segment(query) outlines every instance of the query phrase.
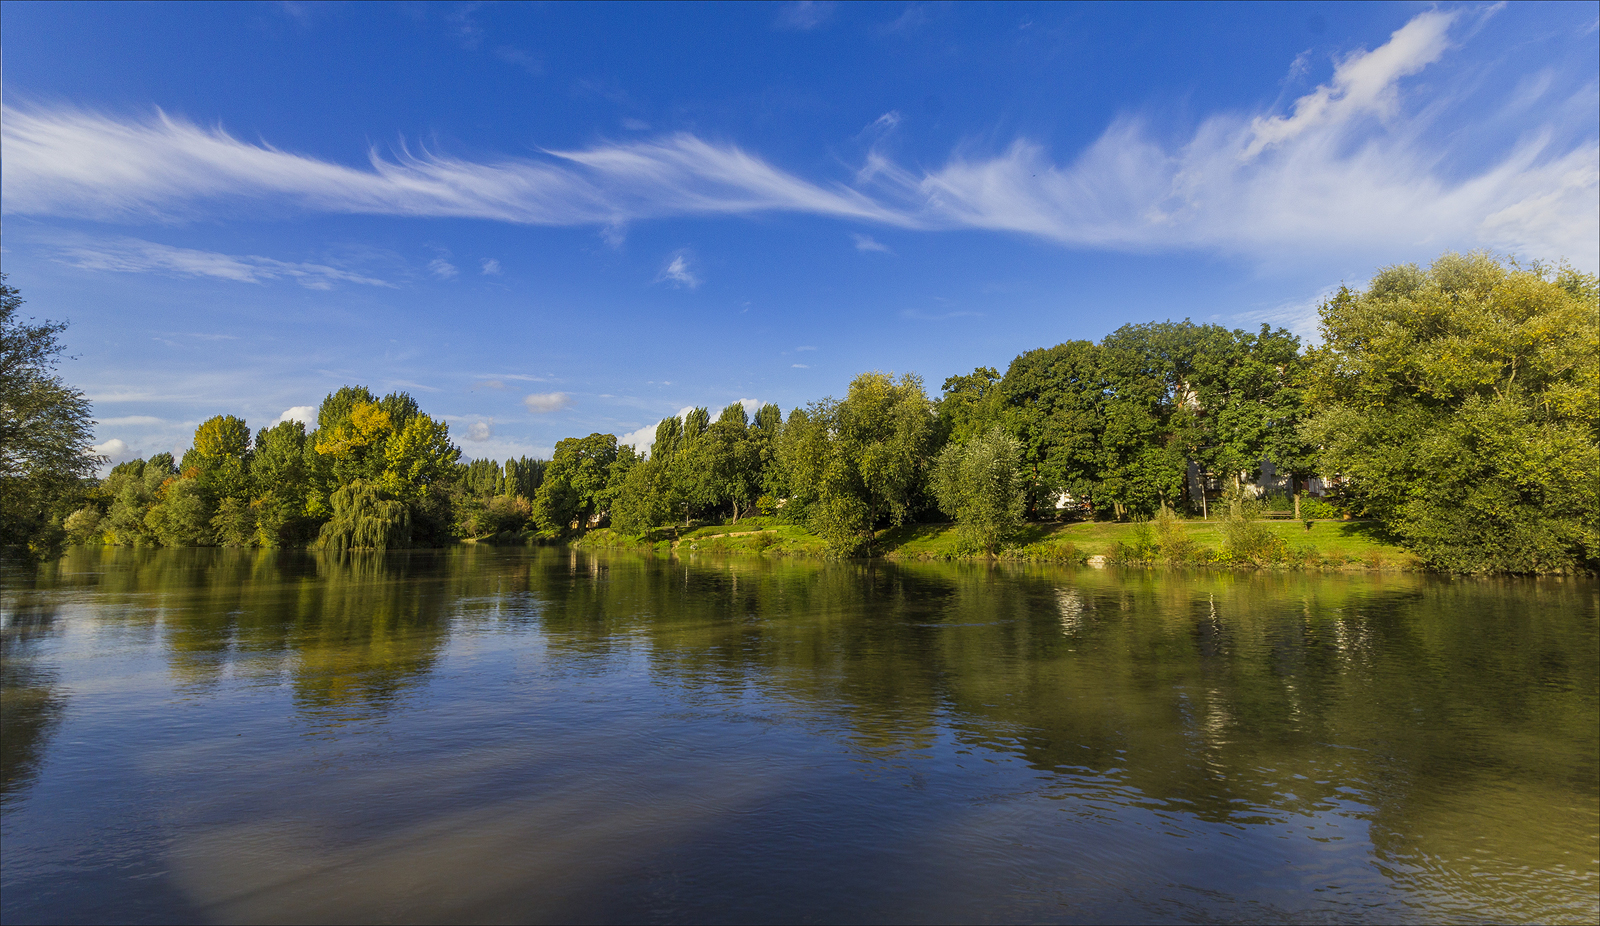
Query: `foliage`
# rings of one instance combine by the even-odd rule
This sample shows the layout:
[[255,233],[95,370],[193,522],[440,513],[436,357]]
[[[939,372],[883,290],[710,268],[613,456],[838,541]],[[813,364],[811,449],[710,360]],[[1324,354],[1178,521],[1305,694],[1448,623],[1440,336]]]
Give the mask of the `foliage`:
[[335,489],[330,498],[332,516],[321,528],[316,544],[318,548],[333,552],[352,550],[381,550],[407,547],[411,540],[411,511],[405,504],[385,497],[375,486],[359,481]]
[[1280,561],[1285,551],[1285,542],[1259,518],[1259,503],[1237,486],[1230,486],[1225,501],[1225,512],[1222,519],[1223,551],[1231,562],[1240,564],[1265,565]]
[[192,476],[181,476],[165,481],[157,492],[155,504],[150,508],[144,519],[148,534],[165,546],[187,546],[208,545],[213,543],[215,535],[211,523],[211,515],[203,487],[198,479]]
[[970,549],[993,554],[1022,521],[1025,502],[1024,477],[1020,467],[1021,443],[997,426],[963,444],[949,443],[938,457],[932,469],[932,488],[941,508],[958,523],[965,543]]
[[[445,424],[423,413],[412,396],[347,385],[323,399],[314,429],[288,421],[251,435],[243,420],[222,414],[202,423],[180,467],[166,454],[117,466],[98,484],[86,479],[87,404],[48,371],[60,325],[24,326],[11,321],[20,300],[6,288],[5,348],[23,360],[6,366],[8,397],[25,381],[57,399],[58,432],[79,443],[30,489],[21,483],[16,403],[7,397],[0,543],[22,530],[39,543],[298,545],[313,539],[329,549],[440,543],[450,537],[561,537],[614,524],[611,536],[669,546],[702,530],[759,519],[759,531],[722,532],[705,542],[745,550],[876,552],[880,530],[899,538],[940,507],[959,523],[936,549],[1034,556],[1059,541],[1035,535],[1062,505],[1131,524],[1113,547],[1119,559],[1299,564],[1332,561],[1307,545],[1327,518],[1370,517],[1435,568],[1465,572],[1547,572],[1596,567],[1600,538],[1600,281],[1567,268],[1525,267],[1476,255],[1445,255],[1428,268],[1388,267],[1362,293],[1344,289],[1323,307],[1324,345],[1306,350],[1283,329],[1235,330],[1183,320],[1124,326],[1098,342],[1072,341],[1017,356],[1003,374],[988,366],[946,379],[936,404],[915,375],[860,374],[841,400],[825,399],[783,416],[776,405],[695,408],[660,422],[647,455],[600,433],[559,441],[553,460],[462,461]],[[1290,486],[1267,486],[1274,511],[1299,511],[1297,540],[1259,519],[1259,502],[1245,486],[1269,460]],[[1304,497],[1301,487],[1315,474],[1332,484],[1327,500]],[[1208,511],[1221,508],[1217,521],[1184,523],[1178,511]]]
[[65,322],[24,323],[17,315],[24,301],[0,273],[0,550],[24,551],[30,559],[53,555],[62,537],[59,521],[80,502],[83,481],[92,475],[98,460],[92,455],[92,411],[86,398],[53,372],[63,348],[57,337],[67,327]]
[[1005,408],[1001,374],[993,367],[977,367],[970,375],[947,377],[941,388],[942,396],[937,407],[939,429],[941,438],[962,445],[1002,423]]
[[593,433],[584,438],[569,438],[559,441],[533,504],[533,516],[541,529],[553,535],[560,535],[587,527],[608,510],[611,496],[610,469],[618,455],[617,438],[610,434]]
[[1156,546],[1162,558],[1173,563],[1189,562],[1198,556],[1198,545],[1188,535],[1182,521],[1170,507],[1163,506],[1156,514],[1151,523],[1154,533]]
[[1312,351],[1314,415],[1304,428],[1307,438],[1323,446],[1324,465],[1346,479],[1345,495],[1360,512],[1379,519],[1433,567],[1458,572],[1560,572],[1593,562],[1600,551],[1600,445],[1600,303],[1595,276],[1495,260],[1483,253],[1443,255],[1426,270],[1408,264],[1379,271],[1363,293],[1343,289],[1322,307],[1323,346]]
[[254,497],[250,504],[255,525],[255,543],[270,548],[296,546],[311,538],[314,532],[314,521],[307,513],[310,466],[306,458],[308,443],[304,423],[292,419],[257,432],[251,466]]
[[812,530],[824,539],[834,553],[848,554],[864,547],[870,555],[875,530],[882,521],[894,526],[904,521],[925,474],[932,445],[934,414],[919,377],[906,373],[897,383],[890,375],[876,372],[857,376],[843,401],[826,400],[814,404],[804,417],[792,416],[786,430],[795,432],[784,456],[789,465],[794,493],[801,498]]

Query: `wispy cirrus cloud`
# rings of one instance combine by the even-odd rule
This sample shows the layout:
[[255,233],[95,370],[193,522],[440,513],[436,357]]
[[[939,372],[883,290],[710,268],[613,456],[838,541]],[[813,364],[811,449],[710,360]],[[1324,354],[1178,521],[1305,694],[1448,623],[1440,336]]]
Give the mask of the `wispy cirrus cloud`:
[[697,288],[703,280],[694,272],[689,257],[684,253],[680,252],[673,255],[670,262],[666,264],[656,278],[656,282],[667,282],[678,287],[692,289]]
[[535,157],[475,161],[428,152],[370,153],[359,168],[248,142],[164,113],[134,120],[68,108],[6,106],[3,123],[3,207],[9,213],[107,219],[180,219],[247,202],[342,213],[470,217],[526,224],[598,226],[616,244],[630,222],[673,216],[795,212],[910,229],[976,229],[1032,236],[1073,248],[1130,250],[1200,249],[1267,259],[1290,252],[1394,253],[1416,248],[1491,246],[1538,257],[1566,255],[1592,266],[1600,249],[1600,139],[1563,143],[1562,112],[1592,112],[1593,83],[1569,103],[1551,106],[1549,122],[1534,121],[1519,144],[1465,172],[1443,168],[1462,135],[1427,131],[1453,89],[1407,82],[1449,54],[1464,13],[1432,10],[1420,13],[1377,48],[1341,58],[1328,82],[1295,100],[1286,112],[1224,112],[1207,117],[1189,136],[1172,141],[1133,114],[1116,118],[1088,147],[1062,162],[1025,137],[988,156],[957,153],[932,169],[906,167],[874,148],[849,183],[804,179],[740,148],[684,133]]
[[484,163],[404,150],[392,161],[372,150],[369,169],[355,168],[238,140],[220,128],[207,129],[159,111],[147,119],[124,119],[67,108],[5,107],[1,141],[5,166],[0,188],[7,213],[73,216],[106,220],[171,219],[200,214],[224,201],[257,200],[328,212],[492,219],[523,224],[615,226],[633,220],[676,215],[794,211],[897,223],[908,220],[844,185],[809,183],[731,145],[714,145],[689,134],[573,152],[549,152],[548,159],[507,159]]
[[829,0],[798,0],[780,5],[773,24],[776,28],[785,30],[808,31],[816,28],[828,20],[834,12],[835,4]]
[[284,261],[253,255],[234,255],[165,245],[132,238],[97,240],[85,238],[69,238],[47,243],[46,248],[53,260],[86,270],[138,273],[156,272],[191,277],[207,277],[259,284],[278,279],[290,279],[309,289],[329,290],[336,283],[349,283],[394,288],[392,283],[322,264]]

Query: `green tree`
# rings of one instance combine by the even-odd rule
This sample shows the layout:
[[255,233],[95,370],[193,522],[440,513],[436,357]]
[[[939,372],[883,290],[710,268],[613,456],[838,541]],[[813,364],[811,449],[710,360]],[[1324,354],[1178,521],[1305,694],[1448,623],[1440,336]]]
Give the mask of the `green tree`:
[[304,424],[295,419],[257,431],[250,474],[254,487],[252,506],[256,529],[256,544],[270,548],[295,546],[310,538],[313,523],[305,512],[309,487],[309,469],[306,458],[307,437]]
[[942,396],[937,406],[940,433],[946,439],[961,445],[1002,423],[1005,405],[1001,374],[993,367],[977,367],[971,374],[946,378],[941,389]]
[[374,485],[358,480],[335,489],[329,499],[332,516],[321,527],[316,545],[322,549],[334,552],[350,550],[379,550],[405,548],[412,542],[411,512],[406,504],[387,497]]
[[584,438],[569,438],[559,441],[533,504],[533,516],[542,530],[557,535],[587,527],[596,516],[608,509],[610,500],[610,469],[618,454],[616,435],[593,433]]
[[219,415],[205,421],[196,430],[191,449],[185,453],[180,469],[185,478],[193,478],[214,536],[225,545],[236,546],[250,545],[255,539],[255,513],[251,506],[253,488],[250,471],[251,455],[251,433],[245,421],[232,415]]
[[804,417],[792,417],[786,431],[795,432],[786,454],[796,495],[800,497],[811,527],[837,553],[850,553],[864,546],[869,554],[879,524],[902,524],[925,478],[935,421],[933,406],[924,391],[920,377],[904,374],[897,383],[890,375],[875,371],[855,377],[844,400],[815,403]]
[[938,457],[932,470],[931,485],[940,507],[957,522],[963,548],[989,553],[997,552],[1001,543],[1020,526],[1025,509],[1026,479],[1021,466],[1022,443],[999,427],[992,427],[987,433],[981,434],[963,444],[949,443]]
[[654,528],[671,520],[674,514],[671,491],[667,484],[667,466],[652,455],[628,467],[616,490],[611,511],[611,522],[619,531],[641,537]]
[[100,459],[92,455],[93,424],[89,402],[80,391],[66,384],[54,371],[62,348],[57,338],[67,323],[24,323],[17,314],[23,303],[18,291],[4,282],[5,276],[0,273],[0,550],[20,551],[33,560],[53,555],[63,537],[58,522],[80,504],[84,481],[91,477]]
[[181,475],[164,482],[156,494],[156,500],[145,516],[145,525],[149,533],[163,546],[201,546],[215,544],[216,537],[211,522],[213,513],[208,503],[205,491],[197,477]]
[[1360,293],[1345,289],[1321,307],[1324,344],[1310,353],[1315,370],[1305,437],[1321,446],[1325,469],[1343,477],[1351,504],[1382,521],[1432,567],[1463,572],[1551,573],[1595,563],[1600,505],[1600,290],[1594,275],[1498,261],[1483,253],[1441,256],[1426,271],[1412,264],[1385,268]]
[[750,431],[747,414],[741,403],[729,404],[720,414],[718,420],[709,427],[703,439],[705,458],[716,505],[726,504],[731,507],[733,523],[737,523],[741,513],[752,506],[761,489],[762,461],[761,447]]
[[1000,386],[1008,427],[1020,440],[1023,464],[1029,479],[1030,508],[1062,491],[1092,502],[1100,489],[1106,457],[1102,446],[1108,386],[1101,370],[1101,349],[1092,342],[1080,340],[1026,352],[1012,361]]
[[757,456],[760,475],[759,481],[758,504],[775,507],[778,499],[785,498],[789,494],[787,474],[780,461],[779,448],[782,439],[783,421],[781,410],[776,404],[766,403],[758,410],[750,429],[750,435]]
[[135,460],[115,466],[102,486],[102,492],[111,500],[106,517],[101,523],[106,542],[116,545],[138,546],[159,543],[158,539],[147,523],[147,518],[165,484],[177,476],[171,453],[153,455],[149,461]]

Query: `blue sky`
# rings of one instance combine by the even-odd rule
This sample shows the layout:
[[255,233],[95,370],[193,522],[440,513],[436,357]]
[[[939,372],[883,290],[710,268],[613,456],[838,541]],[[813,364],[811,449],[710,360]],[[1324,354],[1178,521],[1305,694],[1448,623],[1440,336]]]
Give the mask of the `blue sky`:
[[769,400],[788,408],[835,393],[863,369],[919,372],[934,393],[945,377],[1071,338],[1099,338],[1124,323],[1188,317],[1248,328],[1269,321],[1312,336],[1318,299],[1342,281],[1360,283],[1380,266],[1472,247],[1595,269],[1600,257],[1600,4],[716,4],[11,4],[0,6],[5,45],[3,149],[4,268],[36,316],[71,319],[65,375],[94,399],[102,451],[117,459],[186,447],[196,423],[216,413],[238,414],[257,427],[300,414],[343,383],[409,391],[445,421],[468,456],[547,455],[558,438],[598,431],[637,436],[686,406]]

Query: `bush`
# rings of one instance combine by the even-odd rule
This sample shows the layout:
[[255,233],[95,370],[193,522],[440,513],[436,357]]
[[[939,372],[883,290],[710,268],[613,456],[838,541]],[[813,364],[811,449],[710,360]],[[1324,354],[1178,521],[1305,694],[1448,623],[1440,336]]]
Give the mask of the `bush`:
[[1309,495],[1303,495],[1300,504],[1300,517],[1305,520],[1324,520],[1341,518],[1344,514],[1336,506],[1321,498]]
[[1229,489],[1227,497],[1227,506],[1222,525],[1223,549],[1229,562],[1265,565],[1281,561],[1286,551],[1286,543],[1271,531],[1269,527],[1259,519],[1259,508],[1255,499],[1248,498],[1236,486]]
[[1151,523],[1143,518],[1139,518],[1134,521],[1127,541],[1119,541],[1115,546],[1112,557],[1119,562],[1147,562],[1156,558],[1160,551]]
[[1159,510],[1153,523],[1156,537],[1156,544],[1162,558],[1174,563],[1189,562],[1197,557],[1198,547],[1185,531],[1182,522],[1171,508],[1164,506]]

